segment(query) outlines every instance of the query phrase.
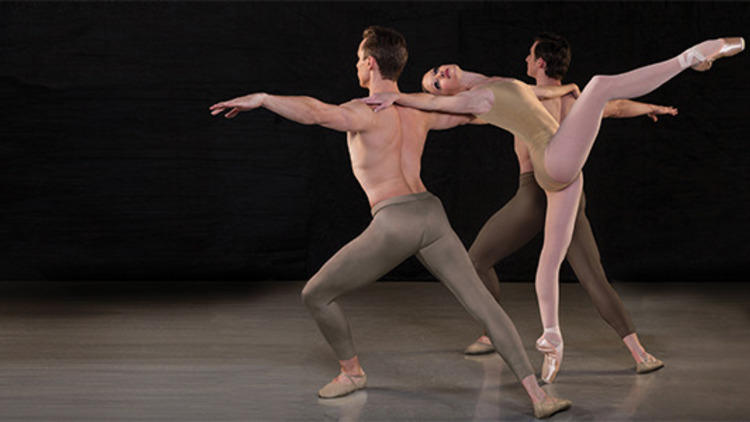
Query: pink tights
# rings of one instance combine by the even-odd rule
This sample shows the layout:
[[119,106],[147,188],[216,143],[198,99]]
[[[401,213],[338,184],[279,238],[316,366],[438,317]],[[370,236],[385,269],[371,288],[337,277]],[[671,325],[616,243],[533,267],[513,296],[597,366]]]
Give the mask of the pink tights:
[[[561,191],[546,191],[548,202],[544,233],[544,242],[537,270],[535,284],[544,329],[559,329],[558,312],[559,291],[558,280],[559,270],[570,242],[583,184],[581,170],[586,161],[597,136],[604,107],[609,100],[635,98],[651,92],[686,68],[698,63],[700,57],[708,57],[722,48],[722,40],[709,40],[695,46],[674,58],[617,75],[606,76],[600,75],[594,76],[587,85],[545,150],[545,169],[550,176],[559,181],[574,181]],[[562,336],[550,336],[547,340],[554,345],[562,345]]]

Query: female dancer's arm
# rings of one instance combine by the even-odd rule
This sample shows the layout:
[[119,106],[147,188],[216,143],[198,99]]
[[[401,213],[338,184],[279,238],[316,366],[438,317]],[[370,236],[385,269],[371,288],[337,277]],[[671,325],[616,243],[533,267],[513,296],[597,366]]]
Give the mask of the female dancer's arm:
[[[489,111],[494,103],[494,94],[488,89],[480,86],[454,95],[434,95],[426,93],[378,93],[364,99],[365,104],[377,105],[376,112],[386,108],[395,103],[404,106],[427,111],[437,111],[446,113],[479,115]],[[560,86],[531,87],[535,95],[540,98],[556,98],[571,93],[576,97],[581,94],[578,86],[574,84],[568,84]]]
[[378,93],[364,99],[365,103],[378,106],[375,109],[376,112],[386,108],[395,103],[404,106],[418,109],[426,111],[436,111],[457,114],[470,114],[477,115],[485,113],[491,109],[494,99],[492,92],[488,89],[484,88],[479,88],[468,91],[465,91],[455,95],[441,95],[437,96],[425,93]]
[[575,84],[572,83],[559,86],[550,85],[546,86],[542,86],[530,85],[535,95],[540,99],[548,99],[561,97],[568,94],[572,94],[574,99],[580,97],[580,88]]

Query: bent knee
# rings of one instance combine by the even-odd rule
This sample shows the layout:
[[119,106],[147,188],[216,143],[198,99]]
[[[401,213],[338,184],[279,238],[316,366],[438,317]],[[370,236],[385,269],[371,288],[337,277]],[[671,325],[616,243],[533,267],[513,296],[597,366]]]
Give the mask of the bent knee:
[[612,76],[604,75],[595,75],[589,81],[584,88],[584,91],[590,92],[597,91],[599,92],[607,90],[612,80]]
[[472,246],[468,252],[471,262],[475,269],[479,274],[482,274],[488,270],[492,265],[491,261],[486,257],[486,253]]
[[304,287],[301,292],[300,296],[303,304],[310,309],[314,309],[320,307],[322,302],[321,303],[320,297],[314,283],[315,277],[313,277]]

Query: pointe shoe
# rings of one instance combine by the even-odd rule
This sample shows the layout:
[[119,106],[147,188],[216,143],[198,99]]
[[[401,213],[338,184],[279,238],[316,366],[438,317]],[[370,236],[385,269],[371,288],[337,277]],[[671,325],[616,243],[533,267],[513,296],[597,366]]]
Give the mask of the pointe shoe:
[[534,403],[534,416],[539,419],[543,419],[551,416],[556,413],[569,409],[572,405],[572,401],[549,396],[543,401],[538,403]]
[[563,355],[563,345],[562,340],[559,345],[555,345],[544,337],[544,335],[538,339],[536,343],[536,347],[540,352],[544,353],[544,362],[543,360],[541,379],[547,383],[551,383],[555,380],[556,376],[560,369]]
[[352,375],[342,372],[342,373],[325,386],[318,391],[318,396],[324,399],[340,397],[350,394],[365,387],[367,378],[366,374],[363,371],[362,375]]
[[647,360],[637,363],[636,368],[636,373],[641,374],[652,372],[664,367],[664,363],[660,360],[656,358],[649,354]]
[[700,62],[692,66],[693,69],[697,71],[705,71],[711,68],[713,62],[719,58],[730,57],[739,53],[745,49],[745,40],[741,37],[733,37],[729,38],[721,38],[724,44],[719,51],[705,58]]
[[479,338],[465,349],[464,354],[469,355],[479,355],[491,353],[495,351],[495,347],[489,340],[485,335]]

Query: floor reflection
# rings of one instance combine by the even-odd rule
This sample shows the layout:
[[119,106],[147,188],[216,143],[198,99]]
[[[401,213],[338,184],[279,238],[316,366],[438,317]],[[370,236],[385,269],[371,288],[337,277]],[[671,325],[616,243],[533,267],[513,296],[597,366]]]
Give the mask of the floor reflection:
[[360,390],[347,396],[331,399],[319,399],[318,403],[326,408],[324,420],[334,420],[340,422],[359,422],[364,407],[367,401],[368,394],[366,390]]

